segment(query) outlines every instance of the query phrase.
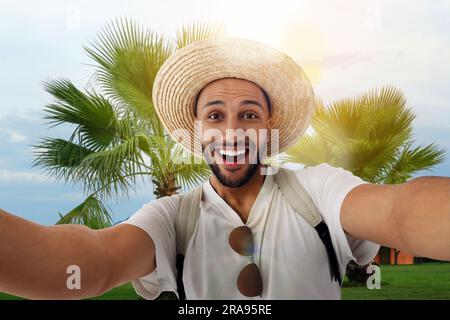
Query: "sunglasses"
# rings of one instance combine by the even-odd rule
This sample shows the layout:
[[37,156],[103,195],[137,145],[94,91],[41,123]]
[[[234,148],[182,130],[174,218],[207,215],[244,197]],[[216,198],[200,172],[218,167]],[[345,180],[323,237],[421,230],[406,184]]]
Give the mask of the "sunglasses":
[[253,261],[254,245],[254,241],[251,229],[246,226],[241,226],[233,230],[230,234],[229,239],[229,243],[232,249],[237,253],[243,256],[247,256],[251,258],[251,262],[243,268],[239,274],[237,281],[237,287],[241,294],[248,297],[254,297],[262,294],[263,287],[261,273],[258,267]]

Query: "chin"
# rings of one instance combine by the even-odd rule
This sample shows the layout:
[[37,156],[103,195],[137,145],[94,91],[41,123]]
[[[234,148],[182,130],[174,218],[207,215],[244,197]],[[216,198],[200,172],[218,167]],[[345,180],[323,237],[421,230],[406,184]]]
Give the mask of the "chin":
[[220,183],[224,186],[232,188],[238,188],[243,186],[254,176],[257,171],[259,164],[244,164],[234,167],[232,167],[220,164],[214,164],[210,166],[214,175]]

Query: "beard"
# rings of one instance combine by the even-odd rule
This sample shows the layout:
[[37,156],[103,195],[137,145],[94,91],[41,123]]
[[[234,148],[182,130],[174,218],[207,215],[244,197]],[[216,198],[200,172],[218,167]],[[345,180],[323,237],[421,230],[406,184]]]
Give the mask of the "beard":
[[218,164],[213,163],[209,165],[213,173],[221,184],[226,187],[234,188],[238,188],[246,184],[255,174],[257,170],[261,163],[260,163],[259,158],[256,164],[249,164],[245,170],[243,176],[237,179],[233,179],[229,178],[222,174],[221,170]]
[[[255,156],[256,158],[254,162],[249,164],[243,169],[245,170],[243,173],[235,174],[239,176],[235,177],[233,175],[230,177],[224,174],[221,170],[221,166],[211,159],[208,152],[205,153],[206,146],[202,144],[202,148],[204,155],[208,161],[207,162],[212,172],[217,179],[223,186],[231,188],[237,188],[241,187],[250,181],[250,180],[255,174],[258,170],[262,163],[261,162],[260,155],[257,151]],[[255,144],[252,144],[254,149]]]

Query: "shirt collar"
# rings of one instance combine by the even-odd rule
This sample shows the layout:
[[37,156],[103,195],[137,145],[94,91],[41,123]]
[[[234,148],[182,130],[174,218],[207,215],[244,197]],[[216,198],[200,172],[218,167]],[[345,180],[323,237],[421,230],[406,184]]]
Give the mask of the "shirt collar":
[[[262,186],[254,202],[249,214],[246,225],[251,228],[258,225],[262,222],[264,216],[268,209],[271,202],[274,189],[274,179],[272,175],[266,175]],[[225,200],[216,193],[209,180],[203,184],[203,196],[204,206],[214,208],[216,212],[222,213],[226,218],[231,220],[234,225],[239,226],[244,224],[235,210],[231,208]]]

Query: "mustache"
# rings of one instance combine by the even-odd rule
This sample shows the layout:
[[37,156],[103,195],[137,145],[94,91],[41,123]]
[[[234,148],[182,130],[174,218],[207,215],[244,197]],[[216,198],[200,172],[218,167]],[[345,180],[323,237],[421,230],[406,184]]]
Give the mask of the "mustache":
[[257,144],[252,141],[241,141],[237,142],[210,142],[202,145],[203,151],[207,149],[212,150],[220,148],[229,149],[227,148],[244,147],[252,150],[256,149],[256,145]]

